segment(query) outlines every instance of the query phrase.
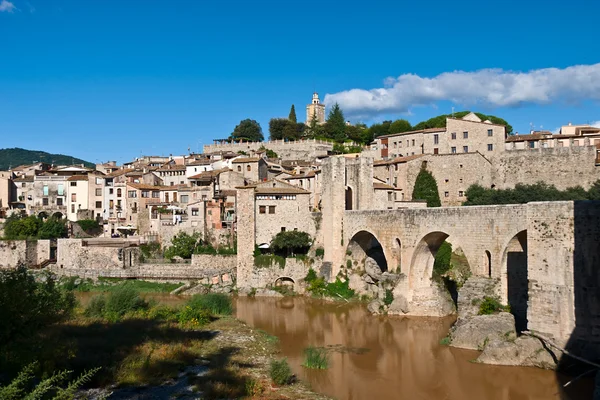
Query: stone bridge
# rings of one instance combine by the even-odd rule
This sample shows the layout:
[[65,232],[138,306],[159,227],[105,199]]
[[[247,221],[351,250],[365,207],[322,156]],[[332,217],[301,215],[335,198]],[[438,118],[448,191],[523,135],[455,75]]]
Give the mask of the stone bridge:
[[[541,332],[572,348],[587,347],[600,355],[600,337],[597,333],[600,322],[600,214],[600,202],[537,202],[519,205],[511,205],[383,210],[370,210],[369,191],[372,175],[366,162],[348,163],[342,158],[330,158],[323,166],[323,226],[325,250],[325,262],[331,262],[332,278],[343,268],[348,253],[358,260],[372,254],[381,269],[402,274],[402,280],[396,289],[406,298],[412,315],[436,315],[432,277],[434,257],[441,244],[446,240],[464,253],[472,274],[500,280],[500,296],[502,301],[509,304],[522,328]],[[353,202],[358,209],[350,210],[345,199],[345,188],[352,185],[359,196]],[[358,171],[348,171],[348,165],[353,165]],[[430,307],[418,308],[429,301]]]

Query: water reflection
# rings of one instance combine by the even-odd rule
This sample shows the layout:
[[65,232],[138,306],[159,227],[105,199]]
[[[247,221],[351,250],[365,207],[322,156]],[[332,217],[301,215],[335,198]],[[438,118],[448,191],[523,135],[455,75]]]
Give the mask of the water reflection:
[[[251,326],[262,329],[279,337],[283,352],[300,378],[310,382],[312,389],[339,399],[446,399],[535,400],[560,399],[555,373],[532,368],[503,367],[476,364],[469,361],[477,357],[478,352],[455,349],[439,345],[439,340],[444,337],[452,323],[452,319],[430,319],[373,317],[360,305],[332,303],[302,298],[264,299],[238,298],[236,315]],[[330,369],[323,371],[308,370],[301,367],[304,348],[310,345],[319,346],[334,346],[330,351]]]

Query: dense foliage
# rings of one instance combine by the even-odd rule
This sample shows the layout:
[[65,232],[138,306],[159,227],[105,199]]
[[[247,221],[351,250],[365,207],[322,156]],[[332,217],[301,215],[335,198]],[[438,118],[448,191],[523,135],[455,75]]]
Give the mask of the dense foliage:
[[[75,305],[75,299],[72,293],[65,290],[58,286],[55,277],[49,274],[44,276],[43,281],[37,281],[24,266],[16,269],[0,271],[0,327],[0,353],[5,357],[9,357],[4,347],[8,345],[15,346],[35,339],[36,335],[49,325],[63,321],[69,317]],[[5,360],[0,360],[0,364]]]
[[565,190],[558,190],[555,186],[540,182],[530,185],[518,184],[512,189],[506,189],[498,190],[485,188],[479,185],[472,185],[466,191],[467,200],[462,204],[467,205],[482,205],[505,204],[519,204],[536,201],[555,201],[578,200],[600,200],[600,180],[598,180],[587,191],[580,186],[572,187]]
[[81,220],[77,221],[78,225],[85,231],[89,233],[90,232],[97,231],[100,227],[100,226],[96,220],[92,219],[83,219],[85,220]]
[[276,385],[285,385],[291,383],[293,380],[293,375],[290,367],[286,359],[279,360],[275,360],[271,361],[269,373],[272,380]]
[[261,126],[257,121],[249,119],[245,119],[240,122],[234,129],[229,138],[236,141],[244,140],[245,141],[262,142],[264,138]]
[[164,255],[165,258],[171,259],[175,257],[180,257],[184,259],[190,259],[192,255],[196,249],[201,243],[201,237],[200,233],[195,232],[191,235],[185,232],[181,232],[173,237],[171,241],[172,245],[165,250]]
[[[417,124],[413,127],[414,130],[418,130],[430,128],[442,128],[446,127],[446,118],[461,118],[465,116],[472,111],[462,111],[460,112],[456,112],[452,114],[446,114],[437,116],[421,122]],[[512,126],[507,123],[504,119],[491,115],[481,114],[483,113],[474,112],[482,121],[488,120],[495,124],[506,125],[506,134],[512,134],[513,130]]]
[[440,207],[441,203],[438,191],[437,182],[431,173],[426,168],[424,164],[416,178],[412,196],[413,200],[423,200],[427,201],[427,207]]
[[298,123],[286,118],[274,118],[269,121],[269,128],[270,140],[298,140],[304,138],[306,125],[302,123]]
[[317,297],[323,297],[340,298],[348,300],[356,296],[355,290],[349,288],[349,279],[341,280],[338,276],[335,281],[331,283],[326,283],[324,277],[318,277],[316,271],[310,268],[304,280],[307,285],[307,291]]
[[500,312],[510,312],[510,306],[506,306],[501,304],[500,300],[496,297],[490,297],[486,296],[480,304],[478,314],[481,315],[487,315],[494,314]]
[[301,231],[284,231],[276,234],[272,240],[270,246],[275,252],[282,253],[286,256],[290,254],[306,254],[312,243],[312,239],[308,233]]
[[447,272],[451,266],[452,246],[448,241],[444,241],[440,246],[436,253],[434,262],[433,271],[434,276],[441,276]]
[[12,240],[35,239],[46,239],[63,238],[67,236],[67,230],[65,220],[52,217],[45,219],[33,216],[25,216],[18,214],[13,214],[6,219],[4,227],[4,239]]
[[32,164],[36,162],[43,162],[56,165],[62,165],[83,164],[87,167],[93,168],[94,164],[83,160],[66,155],[58,154],[53,154],[41,151],[29,150],[18,148],[6,148],[4,149],[0,149],[0,170],[7,170],[22,165]]

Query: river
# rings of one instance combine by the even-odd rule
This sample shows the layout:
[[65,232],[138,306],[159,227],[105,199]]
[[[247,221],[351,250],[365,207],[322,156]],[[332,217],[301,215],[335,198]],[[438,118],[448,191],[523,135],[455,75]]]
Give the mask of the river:
[[[330,302],[302,297],[268,298],[254,298],[240,297],[234,299],[236,317],[254,328],[263,330],[279,338],[282,356],[287,358],[295,374],[315,391],[342,400],[382,399],[433,400],[545,400],[562,399],[556,372],[534,368],[493,366],[473,363],[479,352],[440,345],[440,340],[446,336],[454,318],[412,318],[372,316],[363,304],[355,303]],[[312,370],[302,367],[304,349],[309,346],[328,348],[330,365],[327,370]],[[188,299],[184,296],[171,296],[167,294],[146,294],[146,298],[153,298],[163,304],[179,305]],[[573,399],[589,399],[589,383],[584,391],[575,393]],[[84,305],[93,293],[82,293],[77,296]]]
[[[479,352],[452,348],[438,343],[447,333],[454,319],[410,318],[375,316],[370,315],[363,304],[333,303],[300,297],[289,297],[284,299],[262,298],[238,298],[236,302],[237,317],[255,328],[261,329],[279,338],[282,352],[299,378],[308,382],[313,390],[338,399],[355,400],[361,399],[504,400],[537,400],[560,399],[558,380],[554,372],[533,368],[493,366],[473,363]],[[304,349],[310,345],[330,348],[330,367],[326,370],[309,370],[302,367]]]

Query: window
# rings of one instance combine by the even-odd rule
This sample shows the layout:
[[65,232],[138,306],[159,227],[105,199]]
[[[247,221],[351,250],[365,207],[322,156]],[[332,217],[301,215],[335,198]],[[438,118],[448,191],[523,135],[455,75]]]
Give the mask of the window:
[[285,227],[281,227],[281,232],[285,232],[286,230],[286,228]]
[[188,203],[189,201],[189,195],[181,195],[180,198],[180,203]]
[[438,148],[434,148],[434,154],[439,154],[439,149]]
[[529,142],[528,143],[528,147],[531,148],[535,148],[535,142],[531,141]]
[[98,178],[97,176],[96,180],[96,184],[99,185],[103,184],[102,183],[102,178]]
[[63,204],[63,199],[61,198],[57,198],[56,201],[57,206],[62,206]]
[[464,131],[466,132],[463,132],[463,137],[464,139],[468,139],[468,131]]
[[242,171],[242,168],[239,164],[237,167],[237,171],[240,172]]
[[109,195],[113,195],[114,193],[114,189],[110,188],[109,191]]
[[102,188],[96,188],[95,191],[95,195],[98,196],[102,196]]
[[433,139],[434,137],[434,143],[435,145],[439,144],[439,134],[434,134]]
[[21,183],[21,187],[26,187],[26,185],[23,181],[23,183]]
[[122,189],[117,189],[117,197],[121,197],[122,195]]
[[265,214],[266,212],[266,206],[259,206],[259,213],[261,214]]
[[397,142],[393,142],[393,147],[396,148],[397,148]]
[[449,197],[449,192],[445,191],[447,192],[444,192],[444,197]]
[[464,197],[464,192],[462,191],[457,192],[459,193],[459,197]]
[[399,178],[395,177],[394,176],[393,185],[395,188],[397,185],[397,179]]
[[75,213],[75,206],[73,203],[71,206],[71,213]]
[[391,191],[389,192],[388,193],[388,201],[392,201],[393,199],[393,195]]
[[275,214],[275,206],[269,206],[269,214]]
[[160,192],[158,191],[152,191],[152,198],[160,198]]
[[95,204],[95,208],[97,209],[101,209],[102,207],[102,202],[100,201],[96,201]]
[[487,150],[489,151],[493,151],[493,144],[488,144],[487,146]]
[[456,147],[451,147],[451,153],[455,154],[456,152]]
[[408,139],[406,145],[408,148],[409,144],[409,140]]
[[415,146],[415,139],[412,139],[412,146]]
[[468,153],[468,146],[463,146],[463,151],[464,153]]
[[45,185],[43,187],[43,194],[44,196],[48,196],[48,187],[49,186]]
[[142,198],[148,198],[150,196],[150,192],[147,190],[142,190],[141,195]]
[[456,132],[452,132],[451,135],[451,139],[454,140],[456,139]]
[[459,178],[459,183],[463,183],[463,179],[461,178]]
[[573,140],[573,146],[578,147],[580,142],[578,141],[580,140]]
[[76,193],[72,193],[71,196],[71,202],[76,202]]
[[128,192],[128,197],[131,198],[137,198],[137,191],[135,190],[131,190],[129,191]]
[[70,181],[70,185],[71,187],[75,187],[77,186],[77,182],[76,181],[72,181],[71,183]]
[[199,214],[199,209],[197,208],[192,208],[191,213],[192,216],[198,216]]
[[493,135],[493,131],[492,129],[488,129],[487,132],[488,137],[494,136]]
[[64,194],[64,185],[62,184],[58,184],[57,187],[57,193],[59,196],[63,196]]
[[249,165],[247,165],[247,171],[251,171],[251,166]]
[[110,200],[109,203],[109,208],[112,209],[114,208],[114,200]]
[[47,197],[44,197],[42,200],[42,202],[44,206],[48,206],[49,202]]

